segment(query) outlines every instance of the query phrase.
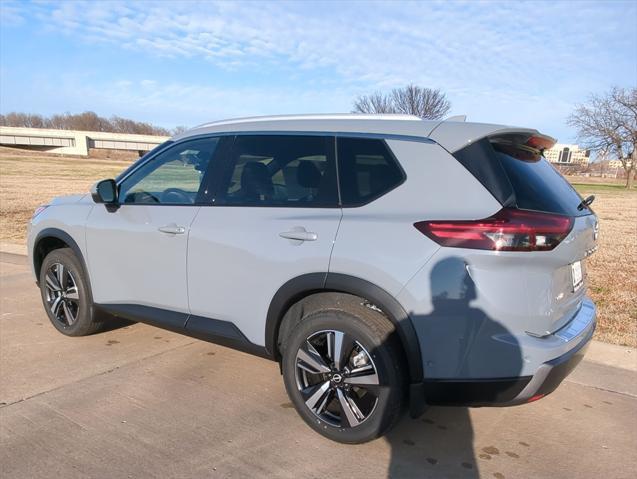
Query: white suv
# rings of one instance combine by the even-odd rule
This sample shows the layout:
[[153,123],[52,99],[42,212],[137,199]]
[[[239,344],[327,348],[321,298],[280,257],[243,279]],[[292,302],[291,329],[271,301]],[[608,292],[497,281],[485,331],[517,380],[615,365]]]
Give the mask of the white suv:
[[95,332],[112,316],[151,324],[279,361],[287,391],[301,417],[318,432],[339,442],[357,443],[376,438],[391,428],[407,405],[413,417],[421,414],[426,404],[509,405],[532,401],[552,392],[581,359],[595,327],[595,306],[585,295],[585,258],[596,249],[597,221],[589,206],[541,155],[555,141],[531,129],[451,121],[435,122],[394,115],[311,115],[243,119],[206,124],[179,135],[144,156],[114,180],[99,181],[90,195],[58,198],[36,212],[30,226],[28,244],[32,268],[41,289],[44,306],[54,326],[65,335],[78,336]]

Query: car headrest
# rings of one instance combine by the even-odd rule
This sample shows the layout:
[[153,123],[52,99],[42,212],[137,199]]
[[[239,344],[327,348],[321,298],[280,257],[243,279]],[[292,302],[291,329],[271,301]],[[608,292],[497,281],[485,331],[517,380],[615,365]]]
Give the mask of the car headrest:
[[309,160],[300,161],[299,165],[297,169],[297,181],[299,185],[305,188],[319,188],[321,181],[322,177],[321,173],[319,169],[314,162]]
[[244,166],[241,177],[241,187],[247,194],[268,194],[272,191],[273,187],[268,168],[265,164],[257,162],[247,162]]

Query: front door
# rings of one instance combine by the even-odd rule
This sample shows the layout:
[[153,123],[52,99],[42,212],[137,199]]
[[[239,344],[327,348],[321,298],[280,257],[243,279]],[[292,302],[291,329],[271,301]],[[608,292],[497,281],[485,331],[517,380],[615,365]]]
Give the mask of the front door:
[[86,234],[89,269],[94,303],[137,305],[188,313],[186,260],[188,236],[191,225],[207,193],[204,180],[219,142],[219,138],[205,138],[178,143],[159,153],[120,181],[118,188],[119,208],[96,205],[92,210],[87,221]]

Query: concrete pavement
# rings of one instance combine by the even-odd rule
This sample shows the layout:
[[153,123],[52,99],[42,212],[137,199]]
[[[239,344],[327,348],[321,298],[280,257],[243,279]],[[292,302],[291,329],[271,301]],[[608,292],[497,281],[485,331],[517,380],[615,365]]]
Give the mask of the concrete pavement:
[[144,325],[128,325],[86,338],[68,338],[56,332],[47,320],[23,256],[0,254],[0,476],[4,478],[53,477],[163,478],[168,477],[341,477],[356,478],[411,477],[584,478],[588,477],[629,478],[637,468],[637,375],[629,360],[626,367],[609,367],[606,357],[623,366],[622,351],[597,348],[592,362],[585,360],[574,373],[552,396],[528,405],[511,408],[430,408],[421,419],[404,419],[387,437],[362,446],[345,446],[325,440],[309,429],[291,407],[275,363]]

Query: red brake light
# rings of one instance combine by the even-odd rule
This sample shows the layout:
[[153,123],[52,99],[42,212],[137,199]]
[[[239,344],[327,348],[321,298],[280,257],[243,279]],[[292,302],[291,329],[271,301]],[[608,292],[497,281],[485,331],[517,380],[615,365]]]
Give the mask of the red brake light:
[[413,224],[418,230],[442,246],[488,250],[505,251],[544,251],[554,249],[569,233],[573,225],[573,219],[567,216],[508,208],[504,208],[494,215],[484,219],[468,221],[424,221]]
[[548,149],[552,147],[556,142],[555,140],[549,137],[543,136],[531,136],[526,142],[527,146],[541,150]]
[[527,403],[533,402],[538,400],[541,399],[547,395],[545,394],[536,394],[527,400]]

